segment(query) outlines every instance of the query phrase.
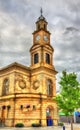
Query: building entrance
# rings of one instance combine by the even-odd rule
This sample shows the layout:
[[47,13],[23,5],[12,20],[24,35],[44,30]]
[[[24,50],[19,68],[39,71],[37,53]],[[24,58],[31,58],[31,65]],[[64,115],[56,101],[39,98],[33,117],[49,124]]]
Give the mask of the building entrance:
[[48,107],[47,106],[46,113],[46,118],[47,126],[53,126],[53,121],[52,117],[53,109],[52,109]]

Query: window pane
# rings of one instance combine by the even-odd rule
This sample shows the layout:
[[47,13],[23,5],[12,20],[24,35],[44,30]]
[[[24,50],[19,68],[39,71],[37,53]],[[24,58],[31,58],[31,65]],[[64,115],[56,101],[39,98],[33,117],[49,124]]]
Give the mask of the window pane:
[[34,55],[34,64],[38,63],[38,53],[37,53],[35,54]]
[[9,79],[5,79],[3,82],[2,96],[3,95],[7,95],[9,92]]
[[52,92],[53,94],[52,84],[51,80],[47,80],[47,94],[48,96],[52,96],[53,95]]
[[47,52],[46,55],[46,63],[50,64],[50,56]]

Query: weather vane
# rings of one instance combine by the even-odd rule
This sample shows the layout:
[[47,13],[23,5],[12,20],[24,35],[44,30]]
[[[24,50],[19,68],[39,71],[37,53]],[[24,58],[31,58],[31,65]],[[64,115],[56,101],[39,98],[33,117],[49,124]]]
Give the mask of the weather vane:
[[42,6],[40,10],[41,15],[41,17],[43,12],[42,8]]

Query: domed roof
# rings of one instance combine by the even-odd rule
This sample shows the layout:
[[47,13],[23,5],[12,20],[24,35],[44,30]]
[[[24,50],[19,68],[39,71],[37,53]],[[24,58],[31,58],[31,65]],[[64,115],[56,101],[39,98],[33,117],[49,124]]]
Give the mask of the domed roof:
[[38,18],[38,22],[40,20],[44,20],[45,21],[46,20],[44,16],[42,15]]
[[38,19],[37,22],[41,20],[44,20],[46,23],[46,20],[44,16],[43,17],[42,12],[43,14],[42,7],[40,11],[41,15]]

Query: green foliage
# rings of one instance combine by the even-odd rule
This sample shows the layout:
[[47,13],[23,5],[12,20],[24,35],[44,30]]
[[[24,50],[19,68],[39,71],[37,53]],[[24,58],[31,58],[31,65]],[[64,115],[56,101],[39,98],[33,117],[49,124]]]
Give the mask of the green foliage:
[[14,126],[17,127],[24,127],[24,124],[22,123],[18,123]]
[[72,115],[75,109],[75,108],[79,108],[80,106],[80,85],[78,81],[77,80],[77,75],[74,73],[68,73],[65,71],[62,72],[62,77],[60,79],[60,83],[59,81],[60,87],[60,94],[58,94],[56,98],[58,105],[58,106],[62,111],[63,112],[64,112],[66,116],[71,115]]
[[34,123],[33,122],[32,127],[40,127],[42,125],[38,123]]
[[65,124],[63,122],[59,122],[58,124],[59,126],[63,126]]

